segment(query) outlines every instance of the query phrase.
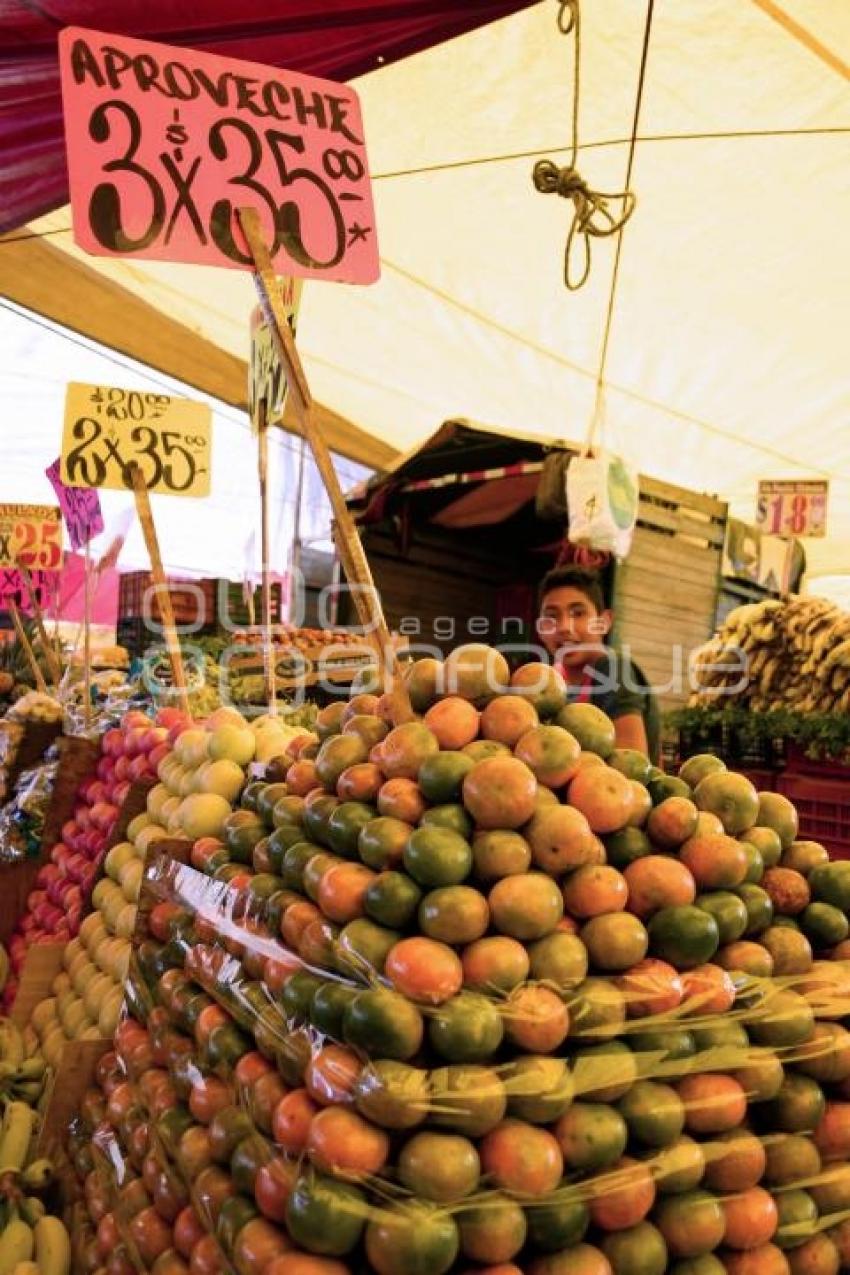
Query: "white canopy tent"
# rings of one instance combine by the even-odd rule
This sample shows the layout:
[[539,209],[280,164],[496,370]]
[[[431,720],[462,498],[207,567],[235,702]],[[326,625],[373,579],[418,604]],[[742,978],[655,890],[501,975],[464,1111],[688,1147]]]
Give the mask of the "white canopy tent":
[[[639,205],[625,232],[607,368],[607,443],[651,476],[721,496],[739,517],[753,520],[758,478],[829,477],[831,488],[827,539],[806,542],[811,581],[850,573],[850,373],[845,336],[850,290],[850,66],[850,7],[845,0],[656,0],[632,183]],[[537,157],[566,163],[573,72],[570,42],[557,32],[557,4],[546,2],[371,74],[359,80],[376,195],[383,278],[368,290],[310,282],[304,290],[298,342],[314,394],[330,412],[331,445],[376,467],[430,435],[444,418],[460,416],[540,436],[582,441],[588,425],[614,255],[613,241],[596,241],[590,280],[578,294],[563,289],[562,260],[571,204],[534,191],[530,170]],[[248,274],[195,267],[85,257],[72,243],[68,208],[29,226],[35,240],[13,233],[1,247],[8,296],[133,353],[134,302],[145,301],[200,342],[206,357],[182,369],[183,380],[210,389],[209,368],[219,359],[220,385],[235,386],[246,355],[253,288]],[[595,190],[622,189],[647,9],[645,0],[584,0],[580,172]],[[145,358],[175,372],[174,343],[147,341]],[[104,313],[73,299],[83,285],[100,289]],[[56,279],[52,290],[33,266],[39,251]],[[120,329],[103,318],[114,303],[127,318]],[[214,390],[236,404],[238,391]]]
[[[211,496],[206,500],[154,495],[152,502],[163,559],[169,571],[179,577],[260,578],[259,495],[256,448],[246,414],[213,398],[13,308],[0,307],[0,377],[7,423],[0,455],[0,501],[53,504],[56,498],[43,470],[58,455],[66,385],[69,380],[112,385],[204,399],[212,408],[213,432]],[[301,440],[276,429],[270,436],[269,465],[274,498],[270,506],[271,569],[281,575],[288,571],[295,528]],[[130,493],[102,489],[100,496],[106,530],[91,542],[95,559],[106,550],[115,534],[127,534],[119,562],[121,571],[149,570],[149,557]],[[317,471],[307,451],[298,526],[301,542],[332,553],[330,505]],[[334,458],[342,487],[351,487],[369,472],[353,460]]]

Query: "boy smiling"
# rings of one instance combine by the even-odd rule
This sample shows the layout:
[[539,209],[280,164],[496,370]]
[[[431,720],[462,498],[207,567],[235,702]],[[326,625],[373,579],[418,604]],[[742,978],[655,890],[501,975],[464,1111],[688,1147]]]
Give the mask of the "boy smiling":
[[596,574],[583,568],[570,566],[553,569],[545,577],[540,588],[540,603],[537,627],[540,638],[566,682],[571,701],[592,702],[614,721],[617,747],[638,749],[656,763],[660,750],[660,725],[657,701],[642,671],[631,659],[605,643],[614,621],[613,611],[606,606],[602,586]]

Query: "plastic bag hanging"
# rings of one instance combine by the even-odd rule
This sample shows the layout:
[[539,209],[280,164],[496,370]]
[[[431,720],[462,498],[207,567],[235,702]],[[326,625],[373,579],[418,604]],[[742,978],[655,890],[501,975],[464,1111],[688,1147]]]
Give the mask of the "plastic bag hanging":
[[638,475],[622,458],[599,448],[596,453],[574,458],[567,469],[568,538],[571,543],[614,554],[619,559],[626,557],[630,549],[638,512]]

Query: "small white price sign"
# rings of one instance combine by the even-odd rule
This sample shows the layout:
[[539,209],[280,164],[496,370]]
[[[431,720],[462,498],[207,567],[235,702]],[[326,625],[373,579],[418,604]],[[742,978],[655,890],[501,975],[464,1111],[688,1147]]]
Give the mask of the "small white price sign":
[[829,485],[827,480],[760,480],[758,488],[756,523],[766,534],[799,537],[822,537],[826,535],[826,521]]
[[206,404],[156,393],[70,382],[67,387],[61,457],[61,481],[71,487],[102,487],[132,491],[131,463],[136,463],[150,492],[201,498],[210,494],[211,410]]
[[[266,401],[266,424],[270,426],[282,424],[288,386],[285,372],[280,363],[271,337],[271,333],[260,308],[256,306],[250,318],[251,354],[249,369],[249,402],[252,424],[256,427],[259,402]],[[281,291],[286,319],[295,338],[303,281],[290,277],[281,279]]]
[[32,571],[59,571],[62,567],[62,524],[59,507],[49,506],[17,504],[0,504],[0,567],[25,567]]

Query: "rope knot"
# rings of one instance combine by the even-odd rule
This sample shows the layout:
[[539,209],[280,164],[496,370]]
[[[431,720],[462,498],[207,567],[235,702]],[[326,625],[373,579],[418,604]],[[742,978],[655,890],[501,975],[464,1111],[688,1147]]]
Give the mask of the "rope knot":
[[[632,192],[606,193],[592,190],[573,165],[559,167],[552,160],[545,159],[535,162],[532,176],[535,187],[541,193],[558,195],[571,200],[575,207],[565,249],[564,266],[564,281],[568,290],[576,290],[583,285],[589,274],[591,261],[590,238],[606,237],[620,231],[634,211],[636,199]],[[577,234],[583,239],[584,261],[578,277],[574,277],[572,269],[573,243]],[[622,213],[617,217],[608,205],[622,203]]]
[[576,194],[588,195],[587,185],[575,168],[569,166],[559,167],[550,160],[541,160],[535,164],[533,172],[533,181],[537,190],[547,194],[554,193],[562,197],[575,199]]

